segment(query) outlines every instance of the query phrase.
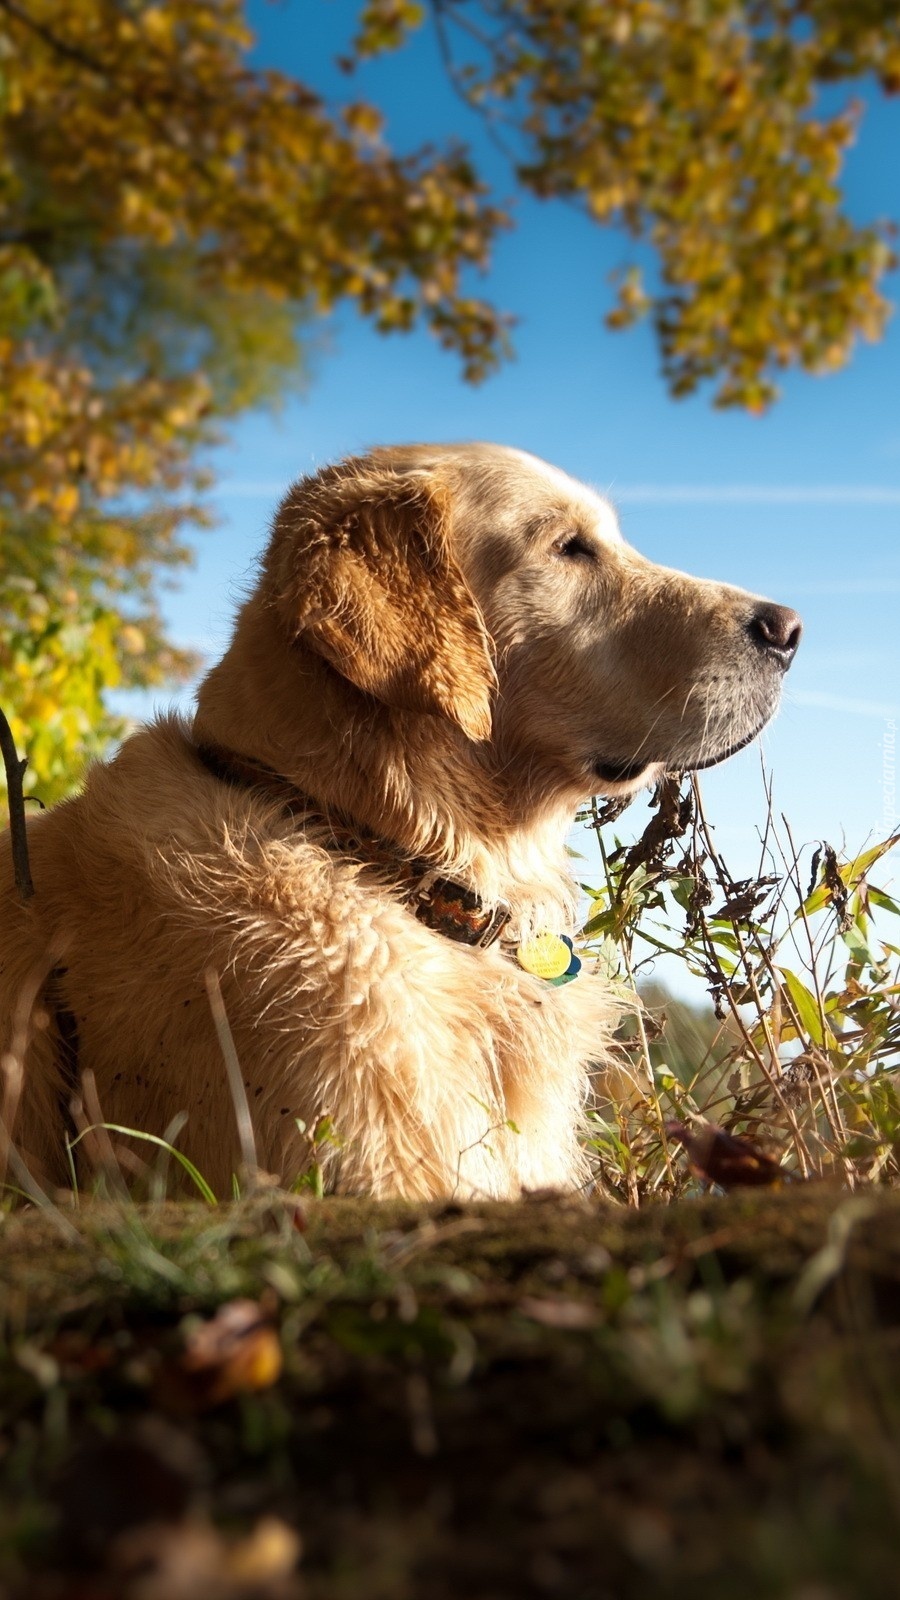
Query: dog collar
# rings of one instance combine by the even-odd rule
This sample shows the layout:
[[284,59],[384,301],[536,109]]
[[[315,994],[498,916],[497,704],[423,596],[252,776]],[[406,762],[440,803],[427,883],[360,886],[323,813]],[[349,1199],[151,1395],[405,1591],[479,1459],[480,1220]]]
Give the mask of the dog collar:
[[312,798],[275,770],[215,744],[203,743],[192,747],[204,768],[220,781],[236,786],[260,789],[279,800],[288,815],[323,822],[329,831],[322,842],[327,850],[344,852],[371,864],[391,866],[417,918],[427,926],[452,941],[486,949],[498,939],[511,919],[511,910],[503,900],[487,907],[476,892],[439,874],[424,858],[409,857],[395,844],[367,834],[351,822],[338,819],[330,812],[326,815]]

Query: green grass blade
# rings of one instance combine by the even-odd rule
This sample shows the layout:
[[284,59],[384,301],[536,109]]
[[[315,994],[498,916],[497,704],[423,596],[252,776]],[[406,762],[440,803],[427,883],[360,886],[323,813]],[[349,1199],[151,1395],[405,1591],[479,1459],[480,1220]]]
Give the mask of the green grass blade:
[[212,1207],[216,1207],[218,1203],[217,1197],[194,1164],[180,1151],[164,1139],[151,1133],[105,1122],[84,1129],[71,1143],[70,1148],[74,1149],[81,1139],[99,1127],[123,1136],[144,1141],[164,1150],[179,1163],[195,1185],[203,1199]]

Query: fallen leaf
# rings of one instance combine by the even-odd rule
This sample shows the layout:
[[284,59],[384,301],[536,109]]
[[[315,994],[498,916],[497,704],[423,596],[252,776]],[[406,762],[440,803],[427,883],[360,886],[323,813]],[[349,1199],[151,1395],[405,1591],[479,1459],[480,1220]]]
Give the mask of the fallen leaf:
[[596,1308],[583,1302],[559,1297],[534,1297],[526,1296],[519,1302],[518,1310],[531,1320],[552,1328],[575,1330],[592,1328],[598,1325],[600,1318]]
[[726,1190],[743,1186],[775,1186],[786,1181],[787,1175],[781,1165],[748,1138],[730,1134],[709,1124],[691,1128],[680,1122],[670,1121],[665,1126],[669,1139],[680,1143],[686,1151],[692,1171],[704,1181]]
[[226,1568],[230,1577],[243,1583],[264,1583],[286,1577],[294,1571],[301,1553],[301,1542],[297,1533],[278,1518],[270,1516],[262,1519],[252,1532],[229,1547],[226,1558]]
[[228,1540],[203,1518],[194,1517],[174,1525],[145,1525],[122,1535],[110,1551],[109,1572],[120,1582],[123,1600],[298,1600],[302,1590],[295,1571],[301,1552],[301,1542],[297,1533],[276,1517],[263,1518],[249,1534]]
[[283,1363],[280,1339],[265,1310],[258,1302],[236,1299],[220,1307],[212,1318],[191,1327],[186,1335],[183,1349],[177,1357],[164,1363],[158,1375],[156,1387],[158,1401],[169,1409],[188,1412],[201,1411],[218,1405],[241,1393],[257,1391],[270,1387],[279,1379]]

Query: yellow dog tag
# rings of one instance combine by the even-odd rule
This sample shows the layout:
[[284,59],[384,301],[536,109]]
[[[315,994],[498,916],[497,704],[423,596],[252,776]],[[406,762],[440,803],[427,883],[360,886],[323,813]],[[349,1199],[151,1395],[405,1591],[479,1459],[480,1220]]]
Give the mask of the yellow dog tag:
[[562,976],[568,969],[572,960],[572,949],[560,936],[546,931],[529,939],[518,946],[516,953],[517,962],[525,970],[533,975],[546,980],[552,980]]

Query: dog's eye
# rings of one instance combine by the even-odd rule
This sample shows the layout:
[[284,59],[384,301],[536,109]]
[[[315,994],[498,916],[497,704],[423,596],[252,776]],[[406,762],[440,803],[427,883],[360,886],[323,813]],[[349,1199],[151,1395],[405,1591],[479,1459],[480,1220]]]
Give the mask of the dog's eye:
[[595,555],[594,550],[586,537],[579,533],[565,535],[554,544],[553,549],[555,555],[567,559],[582,559],[593,560]]

